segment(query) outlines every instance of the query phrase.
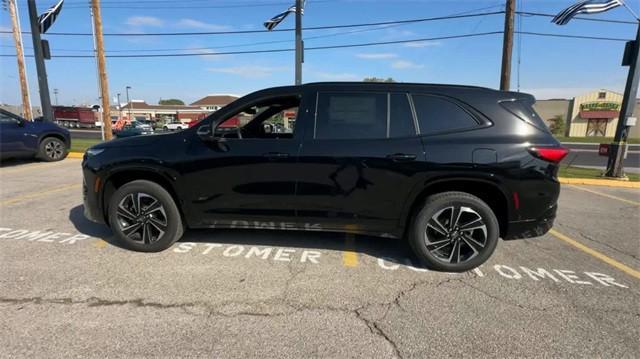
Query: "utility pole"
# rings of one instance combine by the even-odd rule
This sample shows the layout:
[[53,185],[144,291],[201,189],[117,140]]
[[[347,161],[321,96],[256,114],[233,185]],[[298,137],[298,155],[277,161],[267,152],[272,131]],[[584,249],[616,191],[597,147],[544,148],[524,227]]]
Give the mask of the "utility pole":
[[620,178],[624,176],[623,167],[624,154],[626,153],[627,147],[628,126],[627,119],[632,117],[637,98],[640,73],[640,19],[635,41],[628,42],[626,63],[630,66],[624,94],[615,134],[614,141],[610,146],[608,163],[605,176]]
[[41,104],[43,117],[47,121],[52,121],[54,118],[51,102],[46,71],[44,54],[41,37],[39,22],[35,0],[28,0],[28,5],[30,24],[33,42],[34,54],[38,79]]
[[295,28],[295,85],[302,85],[302,64],[304,61],[304,44],[302,38],[302,0],[296,0]]
[[515,0],[507,0],[506,2],[503,46],[502,63],[500,81],[500,90],[509,91],[510,89],[511,68],[513,44],[514,23],[515,13]]
[[91,10],[93,14],[93,23],[95,31],[96,54],[97,58],[102,106],[102,123],[104,131],[104,136],[105,140],[110,140],[112,137],[112,130],[110,112],[108,81],[106,71],[106,62],[103,37],[103,31],[100,6],[100,0],[91,0]]
[[33,120],[29,95],[28,81],[26,76],[24,52],[23,47],[21,30],[19,20],[18,10],[14,0],[8,0],[8,8],[12,22],[12,29],[16,50],[20,86],[21,88],[23,116],[28,120]]

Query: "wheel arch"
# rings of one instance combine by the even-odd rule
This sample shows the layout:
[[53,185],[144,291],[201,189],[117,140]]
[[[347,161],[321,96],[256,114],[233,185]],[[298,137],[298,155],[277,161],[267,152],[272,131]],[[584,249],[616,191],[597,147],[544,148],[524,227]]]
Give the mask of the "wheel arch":
[[508,196],[498,183],[489,180],[477,178],[454,177],[456,178],[441,178],[428,183],[412,197],[403,221],[405,233],[409,229],[414,218],[428,197],[434,194],[445,192],[454,191],[467,193],[476,196],[485,202],[492,210],[497,217],[500,228],[500,237],[506,236],[511,211]]
[[46,132],[39,136],[38,143],[39,147],[41,143],[48,138],[55,138],[60,140],[67,146],[67,150],[71,149],[70,148],[70,143],[65,136],[59,133],[53,132]]
[[158,184],[168,192],[174,201],[182,218],[184,224],[185,220],[182,205],[172,180],[170,176],[155,168],[146,168],[134,167],[120,170],[111,174],[104,179],[104,183],[102,187],[101,199],[103,215],[105,219],[105,223],[108,223],[108,208],[110,199],[117,189],[130,182],[137,180],[146,180]]

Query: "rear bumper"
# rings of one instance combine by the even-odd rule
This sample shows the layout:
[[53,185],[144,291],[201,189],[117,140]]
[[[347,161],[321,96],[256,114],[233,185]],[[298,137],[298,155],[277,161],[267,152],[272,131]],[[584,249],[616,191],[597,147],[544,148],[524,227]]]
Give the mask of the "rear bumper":
[[556,217],[557,208],[557,204],[555,204],[546,210],[543,215],[536,219],[530,220],[509,222],[506,234],[503,239],[508,240],[522,239],[538,237],[542,236],[548,232],[553,226],[554,221]]

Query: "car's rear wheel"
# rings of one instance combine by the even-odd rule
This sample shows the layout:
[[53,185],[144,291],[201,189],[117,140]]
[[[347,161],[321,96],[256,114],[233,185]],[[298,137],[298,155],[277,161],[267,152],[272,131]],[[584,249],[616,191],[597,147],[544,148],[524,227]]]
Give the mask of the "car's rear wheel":
[[68,155],[68,149],[66,145],[63,141],[56,137],[47,137],[42,140],[39,147],[38,158],[39,158],[45,161],[51,162],[63,160]]
[[437,270],[453,272],[463,272],[474,268],[485,262],[495,250],[499,235],[499,224],[495,215],[490,207],[483,201],[477,197],[463,192],[444,192],[428,197],[423,207],[417,214],[413,220],[413,226],[409,233],[409,242],[416,255],[427,267]]
[[178,209],[171,195],[161,186],[153,182],[144,180],[136,180],[121,186],[110,199],[108,212],[110,225],[118,240],[128,248],[138,251],[147,252],[157,252],[167,249],[183,235],[183,227],[181,217]]

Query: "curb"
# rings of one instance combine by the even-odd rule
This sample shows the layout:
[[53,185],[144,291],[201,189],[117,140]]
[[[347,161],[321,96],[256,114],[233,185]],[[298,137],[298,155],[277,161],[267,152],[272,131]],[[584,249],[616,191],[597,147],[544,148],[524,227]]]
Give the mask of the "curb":
[[[559,178],[559,182],[562,184],[583,185],[606,186],[610,187],[629,188],[636,188],[640,189],[640,182],[635,182],[612,180],[598,179],[576,178]],[[67,158],[78,159],[82,159],[85,153],[79,152],[69,152]]]
[[609,187],[626,188],[635,188],[640,189],[640,182],[633,182],[618,180],[597,179],[579,178],[559,178],[559,182],[562,184],[581,185],[605,186]]
[[80,152],[69,152],[67,156],[67,158],[78,159],[82,159],[84,155],[84,153]]

